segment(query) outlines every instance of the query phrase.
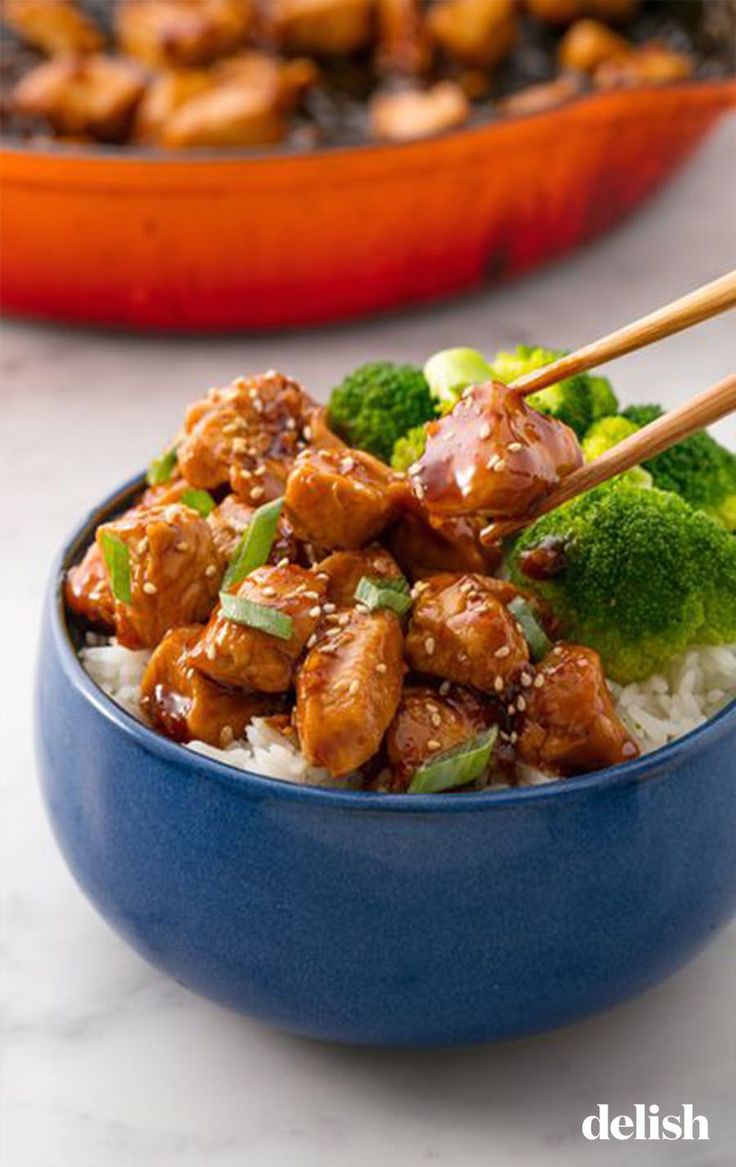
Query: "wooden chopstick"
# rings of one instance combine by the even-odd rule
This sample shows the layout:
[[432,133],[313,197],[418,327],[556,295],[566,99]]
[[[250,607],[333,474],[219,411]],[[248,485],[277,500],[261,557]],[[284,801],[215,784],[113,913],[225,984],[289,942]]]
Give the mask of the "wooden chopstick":
[[736,374],[729,374],[720,381],[676,408],[645,426],[602,455],[565,477],[534,514],[517,519],[502,519],[492,523],[481,532],[483,542],[495,542],[516,532],[536,519],[578,495],[654,456],[694,433],[714,423],[736,409]]
[[552,363],[518,378],[510,385],[523,395],[540,390],[566,377],[591,369],[637,349],[656,342],[736,306],[736,269],[657,310],[603,337]]

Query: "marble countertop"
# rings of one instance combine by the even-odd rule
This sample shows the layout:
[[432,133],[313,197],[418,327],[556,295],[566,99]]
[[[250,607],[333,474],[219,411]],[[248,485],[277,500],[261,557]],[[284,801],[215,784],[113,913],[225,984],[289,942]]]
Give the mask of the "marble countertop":
[[[61,539],[92,502],[149,460],[171,434],[185,404],[207,387],[242,372],[275,366],[298,376],[319,395],[356,363],[379,356],[420,360],[432,349],[463,343],[488,351],[530,340],[573,347],[735,266],[736,123],[720,129],[672,186],[614,234],[537,276],[431,309],[318,331],[249,338],[147,338],[10,323],[4,326],[1,485],[4,513],[1,621],[3,767],[1,960],[3,1007],[1,1158],[4,1167],[368,1167],[376,1163],[572,1167],[592,1162],[717,1167],[731,1161],[736,1150],[736,1113],[731,1095],[736,1030],[733,999],[734,926],[677,977],[612,1013],[549,1035],[470,1050],[412,1053],[343,1048],[290,1038],[201,1001],[144,964],[101,921],[77,890],[54,845],[40,803],[32,760],[30,690],[40,597],[49,561]],[[733,320],[722,319],[609,367],[622,399],[675,403],[734,368]],[[658,1103],[665,1113],[689,1101],[710,1119],[710,1143],[586,1143],[579,1124],[598,1102],[609,1102],[612,1113],[630,1112],[634,1102]],[[734,419],[720,426],[722,439],[736,445]]]

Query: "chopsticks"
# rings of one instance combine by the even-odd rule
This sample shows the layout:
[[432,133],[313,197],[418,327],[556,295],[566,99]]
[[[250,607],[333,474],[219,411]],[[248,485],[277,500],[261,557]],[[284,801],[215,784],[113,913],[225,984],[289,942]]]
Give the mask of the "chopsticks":
[[655,311],[646,315],[552,363],[529,373],[512,382],[510,386],[524,395],[543,389],[562,379],[591,369],[637,349],[656,342],[736,306],[736,269]]
[[701,429],[717,421],[736,409],[736,374],[729,374],[717,383],[666,414],[645,426],[602,455],[565,477],[534,513],[517,519],[501,519],[492,523],[481,532],[483,542],[495,542],[516,532],[539,517],[584,492],[652,457]]

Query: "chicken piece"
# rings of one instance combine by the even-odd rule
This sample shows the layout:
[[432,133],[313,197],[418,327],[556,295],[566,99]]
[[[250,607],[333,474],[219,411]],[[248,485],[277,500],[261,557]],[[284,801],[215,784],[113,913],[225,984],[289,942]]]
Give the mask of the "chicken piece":
[[441,81],[425,91],[411,90],[375,95],[370,104],[370,124],[372,136],[377,139],[388,141],[405,141],[424,138],[461,126],[470,116],[470,105],[461,88],[451,81]]
[[173,477],[166,482],[147,487],[139,498],[137,505],[142,507],[163,506],[173,503],[179,502],[182,496],[190,487],[186,480],[181,477]]
[[129,603],[116,597],[114,603],[115,631],[120,644],[130,648],[155,647],[170,628],[206,620],[215,604],[224,569],[224,563],[216,548],[209,525],[191,508],[178,504],[145,508],[134,508],[116,519],[97,527],[96,542],[104,554],[105,534],[113,536],[127,547],[130,570],[131,598]]
[[495,543],[485,547],[478,539],[485,522],[477,516],[444,517],[433,515],[419,504],[404,511],[389,535],[389,545],[392,553],[406,575],[413,580],[442,571],[488,573],[497,569],[501,559],[501,550]]
[[70,54],[79,56],[100,51],[103,46],[103,37],[95,24],[73,0],[3,0],[0,14],[3,22],[28,44],[49,56]]
[[558,57],[561,68],[591,74],[604,62],[621,60],[630,54],[631,46],[627,40],[599,21],[592,19],[583,19],[572,24],[561,40],[558,49]]
[[431,62],[432,48],[421,9],[420,0],[377,0],[378,56],[382,71],[412,76],[425,72]]
[[393,613],[383,608],[370,611],[352,609],[348,625],[337,624],[321,635],[316,646],[310,650],[298,674],[296,720],[302,751],[311,765],[324,766],[334,778],[346,776],[367,762],[377,751],[399,704],[404,668],[402,657],[402,634],[399,621]]
[[174,148],[254,146],[279,141],[286,133],[285,115],[318,77],[312,62],[301,60],[282,62],[259,53],[248,53],[221,64],[214,72],[213,84],[202,92],[193,96],[173,112],[160,129],[159,140],[163,146]]
[[590,648],[560,643],[546,656],[539,666],[533,685],[525,691],[526,704],[517,747],[518,755],[524,762],[542,770],[566,775],[590,771],[630,760],[638,755],[639,749],[617,715],[598,654]]
[[485,514],[504,516],[526,515],[550,493],[565,476],[582,464],[582,453],[575,434],[562,422],[542,414],[527,404],[519,393],[498,382],[491,381],[468,389],[449,414],[427,425],[428,440],[412,478],[414,491],[430,510],[442,515]]
[[270,35],[274,37],[281,49],[287,52],[318,56],[341,56],[350,54],[366,46],[372,37],[374,0],[270,0],[263,15]]
[[304,434],[313,404],[297,382],[274,372],[247,378],[239,378],[228,387],[211,389],[206,397],[190,406],[185,417],[184,432],[177,449],[179,469],[191,486],[211,490],[226,484],[232,477],[238,495],[257,506],[279,495],[297,452],[304,444]]
[[325,583],[312,572],[294,564],[282,566],[264,566],[253,571],[239,584],[231,588],[232,594],[289,616],[293,622],[290,639],[283,639],[270,633],[238,623],[226,617],[219,606],[212,615],[202,637],[190,654],[191,663],[204,674],[219,683],[269,693],[285,692],[291,687],[296,664],[308,640],[314,633],[323,614],[321,604],[325,596]]
[[182,742],[197,740],[222,748],[241,737],[252,718],[271,713],[278,707],[278,698],[224,688],[204,676],[191,665],[189,653],[199,640],[203,632],[202,625],[188,625],[169,631],[154,652],[147,666],[141,685],[141,706],[144,713],[154,726],[174,740]]
[[451,60],[483,69],[492,69],[503,60],[513,45],[516,35],[515,0],[438,0],[429,9],[427,20],[430,33],[435,42]]
[[397,476],[385,465],[367,453],[355,450],[310,449],[299,454],[286,483],[285,500],[286,512],[298,537],[324,548],[333,549],[358,549],[376,538],[392,518],[398,496],[403,489]]
[[[230,494],[211,512],[207,520],[211,527],[216,547],[225,560],[231,560],[243,534],[250,524],[255,513],[256,508],[245,503],[234,494]],[[274,564],[279,563],[284,559],[295,561],[298,557],[299,548],[291,527],[285,516],[281,515],[278,521],[276,537],[272,546],[268,562]]]
[[81,56],[58,56],[38,66],[25,75],[13,89],[12,105],[19,112],[27,115],[44,117],[59,135],[88,135],[103,142],[122,142],[128,136],[137,105],[145,90],[145,78],[137,66],[131,62],[100,55]]
[[82,560],[68,570],[64,585],[64,594],[68,607],[96,627],[110,632],[114,626],[114,600],[111,592],[103,556],[97,544],[93,543],[87,550]]
[[214,79],[211,71],[202,69],[180,69],[162,73],[152,81],[138,107],[133,133],[134,140],[141,143],[154,144],[159,143],[165,128],[175,113],[193,97],[213,87]]
[[118,43],[124,54],[137,58],[156,69],[206,64],[226,54],[234,52],[245,43],[252,26],[253,8],[252,0],[119,0],[116,6],[115,26]]
[[500,107],[505,115],[513,117],[534,115],[559,106],[578,96],[583,91],[584,81],[576,74],[565,74],[551,81],[528,86],[520,90],[499,102]]
[[600,64],[593,74],[594,84],[599,88],[606,89],[624,87],[653,86],[668,84],[686,80],[692,76],[694,69],[694,61],[689,55],[669,49],[666,45],[655,42],[647,42],[629,53],[626,57],[608,60]]
[[489,704],[470,690],[459,686],[449,686],[443,695],[430,686],[409,685],[404,688],[398,709],[386,736],[386,749],[391,771],[390,790],[396,793],[406,791],[414,774],[427,760],[440,755],[470,740],[486,729],[493,721]]
[[317,565],[317,571],[326,578],[329,600],[340,607],[349,607],[355,603],[355,592],[360,579],[365,576],[370,578],[395,580],[402,579],[402,574],[397,564],[390,554],[380,546],[373,546],[360,551],[336,551]]
[[406,640],[406,657],[413,670],[475,687],[484,692],[499,695],[512,683],[529,660],[528,646],[521,630],[506,606],[509,585],[486,576],[443,573],[420,582],[414,589],[415,598]]

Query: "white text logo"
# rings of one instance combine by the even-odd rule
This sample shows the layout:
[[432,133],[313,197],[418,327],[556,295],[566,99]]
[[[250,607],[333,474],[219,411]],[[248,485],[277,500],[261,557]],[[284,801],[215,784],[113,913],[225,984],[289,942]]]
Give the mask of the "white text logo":
[[689,1103],[684,1103],[680,1114],[660,1115],[660,1107],[656,1104],[635,1103],[633,1117],[626,1114],[610,1116],[608,1103],[598,1104],[597,1113],[587,1116],[582,1123],[582,1135],[589,1140],[642,1140],[646,1141],[699,1140],[709,1140],[708,1120],[705,1116],[694,1114],[694,1106]]

